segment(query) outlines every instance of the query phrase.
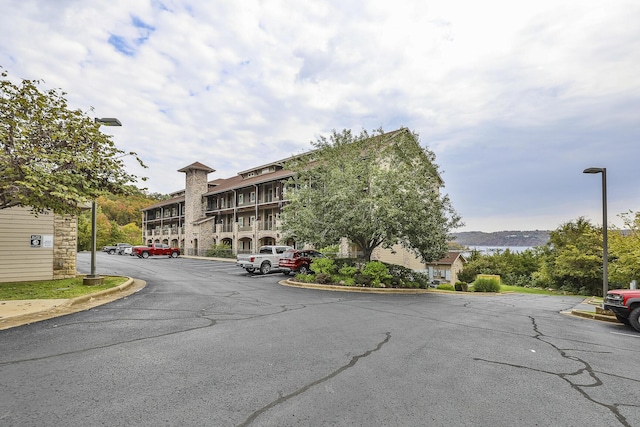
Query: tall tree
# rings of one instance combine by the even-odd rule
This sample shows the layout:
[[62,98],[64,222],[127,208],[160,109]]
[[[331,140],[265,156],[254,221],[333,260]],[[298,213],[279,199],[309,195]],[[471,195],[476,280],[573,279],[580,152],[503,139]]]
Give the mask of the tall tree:
[[625,228],[624,230],[615,230],[609,234],[609,259],[610,263],[609,276],[610,281],[620,287],[627,287],[632,280],[640,281],[640,212],[631,211],[620,215],[623,221]]
[[536,279],[541,284],[555,288],[585,294],[596,295],[602,293],[602,231],[590,223],[587,219],[581,217],[576,220],[564,224],[550,233],[550,238],[545,251],[545,257]]
[[72,110],[68,107],[64,92],[54,89],[41,91],[38,86],[41,82],[37,80],[23,80],[18,85],[9,80],[7,71],[2,70],[0,84],[0,209],[16,206],[30,206],[35,213],[50,210],[62,214],[77,214],[85,202],[95,199],[102,193],[129,194],[138,190],[131,186],[139,178],[125,171],[122,156],[133,155],[142,167],[146,167],[134,151],[127,153],[117,148],[109,135],[102,134],[97,123],[80,110]]
[[443,186],[433,152],[420,146],[418,135],[406,129],[385,133],[380,129],[369,134],[366,130],[355,136],[350,130],[335,131],[327,138],[323,136],[313,143],[314,150],[289,162],[286,167],[296,173],[288,184],[287,197],[291,202],[283,208],[282,226],[287,236],[322,247],[335,244],[345,236],[363,252],[365,259],[369,260],[374,249],[380,246],[388,248],[398,243],[426,262],[443,257],[447,250],[447,240],[450,230],[460,225],[460,218],[453,208],[448,197],[439,193],[439,189]]

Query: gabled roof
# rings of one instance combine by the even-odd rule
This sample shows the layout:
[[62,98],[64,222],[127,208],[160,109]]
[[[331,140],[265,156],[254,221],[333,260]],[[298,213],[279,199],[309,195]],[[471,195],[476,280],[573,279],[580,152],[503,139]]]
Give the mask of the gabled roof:
[[450,251],[442,258],[426,264],[429,265],[453,265],[458,258],[460,258],[464,264],[467,261],[463,254],[457,251]]
[[144,211],[160,207],[178,203],[183,202],[185,201],[185,197],[184,195],[177,197],[176,197],[158,202],[151,205],[141,210]]
[[276,180],[283,179],[293,176],[294,172],[282,169],[277,171],[249,178],[244,178],[240,175],[224,180],[220,180],[219,184],[212,190],[204,194],[204,196],[217,194],[231,190],[238,189]]
[[[254,171],[259,171],[267,167],[274,166],[281,168],[287,161],[313,153],[316,150],[311,150],[301,154],[295,155],[259,166],[254,167],[240,172],[235,176],[225,179],[217,178],[208,182],[208,191],[201,196],[212,195],[260,184],[266,182],[288,178],[294,175],[292,171],[284,169],[280,169],[272,172],[261,174],[251,177],[246,177],[247,174]],[[145,210],[184,201],[184,189],[177,191],[171,194],[182,194],[171,199],[159,202],[144,209]],[[190,170],[200,170],[209,173],[215,172],[215,170],[199,162],[195,162],[190,165],[178,170],[180,172],[186,172]],[[381,135],[377,135],[371,138],[382,138],[388,141],[392,141],[394,137],[404,132],[410,132],[405,127],[385,133]],[[438,181],[443,182],[436,170]]]
[[189,170],[201,170],[206,172],[209,173],[215,172],[215,170],[199,162],[195,162],[183,168],[178,170],[178,172],[186,172]]

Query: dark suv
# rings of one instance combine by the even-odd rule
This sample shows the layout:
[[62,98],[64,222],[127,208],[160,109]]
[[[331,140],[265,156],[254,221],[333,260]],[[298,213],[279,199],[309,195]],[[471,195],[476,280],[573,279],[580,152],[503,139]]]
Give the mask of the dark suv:
[[604,301],[603,308],[612,311],[620,322],[631,326],[639,332],[640,332],[640,290],[634,289],[625,289],[621,290],[612,290],[608,292]]
[[284,252],[279,260],[279,269],[286,275],[292,274],[290,272],[305,274],[309,273],[311,271],[310,266],[314,259],[324,257],[323,254],[314,250],[289,250]]

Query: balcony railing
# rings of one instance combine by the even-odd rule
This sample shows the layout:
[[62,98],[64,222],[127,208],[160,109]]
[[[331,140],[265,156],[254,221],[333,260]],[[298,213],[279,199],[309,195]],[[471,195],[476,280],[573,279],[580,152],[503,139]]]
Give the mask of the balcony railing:
[[263,221],[259,223],[259,229],[262,230],[274,230],[276,227],[274,222],[272,221]]

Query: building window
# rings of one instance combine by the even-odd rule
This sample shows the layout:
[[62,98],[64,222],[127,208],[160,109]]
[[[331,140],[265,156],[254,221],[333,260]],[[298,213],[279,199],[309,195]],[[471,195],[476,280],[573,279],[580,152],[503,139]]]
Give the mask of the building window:
[[255,192],[251,192],[250,195],[250,202],[255,202]]
[[243,205],[244,203],[244,194],[240,193],[242,194],[238,194],[238,203],[239,205]]

